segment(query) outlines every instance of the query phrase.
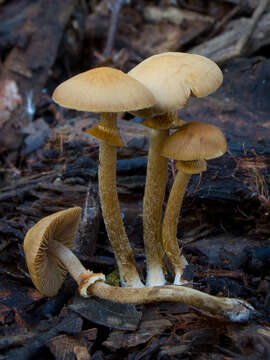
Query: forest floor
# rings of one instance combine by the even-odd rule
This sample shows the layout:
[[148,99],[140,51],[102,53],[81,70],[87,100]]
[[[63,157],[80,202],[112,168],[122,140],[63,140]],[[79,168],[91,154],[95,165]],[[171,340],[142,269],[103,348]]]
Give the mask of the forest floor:
[[[0,101],[0,359],[78,359],[82,360],[143,359],[197,359],[201,360],[270,359],[270,145],[270,62],[269,57],[270,35],[270,2],[253,0],[146,1],[44,0],[1,0],[0,5],[0,50],[1,56]],[[188,262],[184,277],[192,283],[194,288],[213,295],[245,299],[257,310],[257,317],[244,324],[230,323],[212,318],[185,304],[158,303],[140,306],[114,304],[97,298],[84,299],[79,297],[75,283],[69,276],[58,295],[52,298],[45,297],[34,288],[27,269],[23,249],[23,239],[28,229],[44,216],[72,206],[81,206],[84,210],[75,251],[87,267],[117,279],[116,264],[102,218],[97,187],[98,142],[84,131],[98,122],[95,114],[81,113],[61,108],[52,101],[50,94],[59,83],[75,74],[96,66],[111,66],[127,71],[149,55],[169,51],[193,52],[209,57],[220,65],[224,75],[224,83],[214,94],[204,98],[192,98],[179,113],[179,117],[187,121],[204,121],[220,127],[228,140],[228,152],[221,158],[209,161],[207,172],[192,178],[185,197],[178,230],[178,238]],[[126,229],[142,276],[146,270],[142,234],[142,203],[146,173],[149,133],[139,118],[125,113],[118,122],[126,145],[118,150],[117,173],[118,191]],[[175,164],[171,160],[165,205],[175,173]]]

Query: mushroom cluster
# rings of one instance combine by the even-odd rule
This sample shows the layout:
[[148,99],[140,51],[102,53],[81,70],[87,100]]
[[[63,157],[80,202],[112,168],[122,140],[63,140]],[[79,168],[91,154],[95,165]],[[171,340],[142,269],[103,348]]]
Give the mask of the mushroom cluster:
[[[27,265],[34,284],[39,291],[47,296],[54,296],[59,290],[68,271],[77,283],[80,294],[85,297],[95,295],[115,302],[141,304],[157,301],[180,301],[194,306],[210,315],[236,321],[248,320],[254,308],[245,302],[238,299],[218,298],[184,286],[183,272],[187,262],[181,252],[176,236],[179,216],[185,190],[191,175],[200,173],[207,168],[206,160],[221,156],[226,152],[226,141],[222,132],[215,126],[198,122],[187,123],[178,118],[177,110],[183,107],[190,96],[202,97],[214,92],[222,82],[222,72],[213,61],[198,55],[179,53],[164,53],[146,59],[126,74],[119,70],[106,67],[101,67],[86,71],[67,80],[58,86],[53,93],[54,101],[66,108],[100,113],[100,120],[97,126],[86,131],[100,140],[98,181],[102,212],[107,233],[117,261],[122,288],[110,286],[105,283],[105,275],[86,270],[72,252],[73,245],[80,219],[81,208],[77,207],[58,212],[42,219],[27,232],[24,242],[24,247]],[[147,263],[146,288],[139,275],[134,257],[124,226],[117,192],[116,173],[117,147],[125,146],[117,124],[117,114],[126,111],[145,117],[144,125],[151,129],[146,181],[143,205],[143,235]],[[178,172],[173,183],[162,222],[162,211],[166,186],[168,179],[168,159],[175,159]],[[174,285],[166,285],[164,255],[168,257],[174,271]]]

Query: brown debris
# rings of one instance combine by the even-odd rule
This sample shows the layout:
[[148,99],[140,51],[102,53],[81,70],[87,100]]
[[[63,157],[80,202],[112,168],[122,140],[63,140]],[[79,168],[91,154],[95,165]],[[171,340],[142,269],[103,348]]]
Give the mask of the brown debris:
[[[20,42],[12,50],[7,57],[4,63],[4,73],[7,78],[16,82],[19,88],[19,93],[22,98],[22,103],[19,109],[13,115],[8,124],[4,125],[0,124],[1,133],[0,142],[4,150],[17,149],[21,143],[15,136],[12,143],[6,141],[11,135],[26,125],[28,121],[32,119],[35,104],[47,80],[49,70],[53,64],[56,56],[59,43],[61,39],[62,33],[77,1],[78,0],[58,1],[53,1],[41,0],[28,5],[24,16],[24,23],[20,37]],[[30,109],[26,101],[33,101],[33,105]],[[33,95],[33,100],[30,99]]]
[[80,360],[90,360],[91,358],[89,352],[96,338],[97,334],[97,329],[89,329],[91,330],[84,331],[75,336],[66,335],[62,335],[55,337],[47,342],[46,346],[47,345],[57,360],[65,360],[73,358]]
[[[261,19],[257,24],[256,32],[252,26],[256,22],[250,22],[250,20],[246,18],[242,18],[230,21],[223,32],[212,39],[206,42],[192,48],[190,52],[205,56],[210,58],[214,61],[221,64],[230,60],[236,57],[251,55],[253,53],[257,51],[264,46],[269,45],[269,30],[270,14],[269,12],[263,15]],[[248,46],[244,48],[245,42],[250,38]],[[258,15],[254,19],[258,22]]]
[[153,319],[147,321],[143,320],[140,325],[139,329],[135,332],[131,332],[115,331],[111,332],[108,338],[103,344],[105,346],[110,350],[115,351],[121,348],[132,348],[139,345],[146,343],[154,337],[158,335],[162,335],[163,332],[170,328],[172,324],[169,320],[165,319]]

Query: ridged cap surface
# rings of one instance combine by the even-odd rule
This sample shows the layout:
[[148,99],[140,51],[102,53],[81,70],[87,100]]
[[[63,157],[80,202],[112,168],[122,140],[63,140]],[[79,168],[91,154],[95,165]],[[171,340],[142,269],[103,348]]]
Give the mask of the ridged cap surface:
[[76,207],[57,212],[42,219],[31,228],[27,233],[24,240],[24,251],[29,272],[32,280],[37,289],[43,294],[47,296],[55,296],[62,285],[67,273],[67,271],[56,257],[47,252],[48,244],[51,240],[55,240],[72,249],[80,221],[81,211],[81,207]]
[[145,121],[142,123],[143,125],[153,129],[175,129],[180,127],[185,124],[187,122],[181,119],[176,115],[175,117],[171,117],[170,114],[171,113],[167,113],[163,115],[158,115],[154,117],[147,117]]
[[221,130],[217,127],[213,125],[199,122],[192,122],[182,126],[178,131],[167,137],[164,141],[161,152],[162,156],[173,159],[186,161],[193,160],[204,160],[216,158],[221,156],[226,152],[227,148],[226,140]]
[[89,134],[99,139],[104,141],[113,146],[121,147],[125,145],[122,138],[120,134],[119,128],[112,128],[104,127],[99,124],[98,125],[87,130],[85,131]]
[[206,171],[207,167],[207,162],[204,160],[199,160],[183,161],[179,161],[179,159],[176,163],[176,168],[187,174],[198,174],[204,171]]
[[138,80],[150,90],[156,99],[157,103],[154,107],[148,110],[142,110],[136,113],[145,116],[152,116],[176,110],[184,106],[186,102],[191,95],[198,97],[206,96],[215,91],[221,84],[223,80],[223,75],[218,65],[211,60],[205,57],[199,55],[193,54],[174,52],[169,52],[151,56],[132,69],[128,74]]
[[56,88],[52,96],[54,101],[64,107],[82,111],[86,111],[99,113],[104,112],[121,112],[140,109],[144,108],[148,108],[155,104],[155,100],[151,92],[135,79],[119,70],[107,67],[98,67],[79,74],[65,81]]

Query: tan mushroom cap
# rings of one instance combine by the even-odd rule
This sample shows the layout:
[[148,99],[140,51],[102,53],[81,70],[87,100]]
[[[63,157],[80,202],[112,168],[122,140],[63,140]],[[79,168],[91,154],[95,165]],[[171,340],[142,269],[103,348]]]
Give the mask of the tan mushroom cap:
[[185,161],[205,159],[204,160],[216,158],[221,156],[226,152],[227,148],[226,140],[221,130],[217,126],[199,122],[192,122],[182,126],[179,130],[166,138],[163,144],[161,155],[168,158]]
[[71,250],[77,232],[81,214],[81,207],[74,207],[69,209],[57,212],[42,219],[31,228],[27,233],[24,240],[24,250],[26,258],[26,261],[30,275],[34,284],[39,291],[47,296],[55,296],[62,285],[67,273],[67,271],[56,257],[47,252],[48,244],[50,240],[54,240],[60,242]]
[[132,69],[128,74],[138,80],[150,90],[156,99],[157,103],[149,111],[143,110],[136,113],[145,116],[152,116],[176,110],[184,106],[186,102],[191,95],[198,97],[206,96],[215,91],[221,84],[223,80],[222,72],[216,63],[209,59],[200,55],[176,52],[169,52],[151,56]]
[[106,67],[98,67],[79,74],[65,81],[56,88],[52,96],[54,101],[64,107],[82,111],[86,111],[99,113],[104,112],[121,112],[140,109],[144,108],[148,108],[155,104],[155,100],[151,92],[135,79],[117,69]]

